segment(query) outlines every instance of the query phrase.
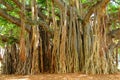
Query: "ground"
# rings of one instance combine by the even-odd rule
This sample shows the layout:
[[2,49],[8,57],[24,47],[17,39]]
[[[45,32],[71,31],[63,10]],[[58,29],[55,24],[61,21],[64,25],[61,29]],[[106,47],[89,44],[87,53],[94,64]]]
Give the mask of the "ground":
[[47,74],[33,75],[23,75],[25,76],[17,75],[0,75],[0,80],[120,80],[120,73],[107,75],[92,75],[80,74],[76,73],[73,73],[69,74]]

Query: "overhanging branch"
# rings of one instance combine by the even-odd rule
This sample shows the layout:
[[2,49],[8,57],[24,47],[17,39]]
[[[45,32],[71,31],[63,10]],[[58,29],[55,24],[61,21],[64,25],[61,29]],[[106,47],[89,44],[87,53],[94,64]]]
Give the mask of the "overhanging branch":
[[[4,11],[5,10],[0,9],[0,16],[6,19],[14,24],[15,24],[20,27],[21,26],[20,21],[21,23],[20,19],[19,19],[8,14]],[[28,25],[26,25],[25,29],[29,32],[31,29],[32,28]]]

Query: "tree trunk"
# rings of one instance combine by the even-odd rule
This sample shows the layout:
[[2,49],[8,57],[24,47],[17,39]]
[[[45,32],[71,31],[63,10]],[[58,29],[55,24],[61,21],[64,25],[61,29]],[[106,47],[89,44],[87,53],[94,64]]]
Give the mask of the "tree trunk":
[[[52,26],[53,30],[53,35],[48,33],[43,27],[42,29],[43,26],[40,25],[38,17],[38,6],[36,0],[31,0],[31,4],[32,16],[31,14],[33,24],[29,25],[32,27],[30,33],[26,33],[26,37],[24,30],[25,24],[29,24],[25,21],[26,17],[27,16],[20,15],[24,17],[21,21],[21,30],[23,30],[23,32],[21,31],[22,34],[20,38],[21,40],[20,47],[16,44],[7,47],[6,50],[4,67],[4,73],[9,74],[15,74],[13,73],[20,74],[37,74],[45,72],[58,73],[63,73],[80,72],[82,71],[87,74],[87,73],[96,74],[106,74],[113,73],[117,71],[116,66],[116,64],[114,64],[115,58],[115,54],[113,54],[114,50],[114,48],[110,46],[108,39],[107,41],[106,25],[104,17],[106,16],[105,10],[106,6],[109,1],[110,0],[104,0],[100,1],[91,7],[89,11],[88,11],[86,15],[82,14],[84,13],[82,6],[82,4],[77,0],[72,2],[71,4],[71,0],[67,6],[66,2],[65,5],[62,5],[62,1],[56,0],[51,0],[53,1],[51,5],[52,11],[51,10],[52,19],[49,26],[44,28],[50,29]],[[56,10],[54,2],[58,2],[58,7],[61,8],[61,7],[64,9],[61,9],[58,15],[58,16],[57,15],[55,11]],[[60,18],[58,20],[58,22],[56,16]],[[23,56],[20,59],[19,55]],[[24,5],[23,10],[23,12],[25,7]],[[38,22],[39,24],[36,23]]]

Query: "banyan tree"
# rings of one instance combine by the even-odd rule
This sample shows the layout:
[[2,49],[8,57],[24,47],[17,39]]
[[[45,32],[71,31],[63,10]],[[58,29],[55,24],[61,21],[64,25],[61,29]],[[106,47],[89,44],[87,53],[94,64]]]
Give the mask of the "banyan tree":
[[[6,74],[28,74],[51,73],[78,73],[80,72],[94,74],[108,74],[117,72],[118,58],[118,51],[120,42],[119,41],[120,28],[111,29],[112,26],[113,28],[113,22],[116,27],[119,23],[119,19],[120,15],[119,14],[119,10],[115,13],[111,14],[107,12],[109,7],[108,4],[113,3],[109,0],[0,0],[0,15],[2,19],[4,19],[13,25],[14,23],[16,27],[20,27],[19,28],[18,32],[19,34],[18,38],[10,35],[15,34],[11,31],[9,35],[0,35],[0,40],[1,38],[2,43],[4,43],[5,52],[3,60],[3,73]],[[12,15],[9,13],[13,12],[17,15]],[[11,44],[7,43],[12,38]]]

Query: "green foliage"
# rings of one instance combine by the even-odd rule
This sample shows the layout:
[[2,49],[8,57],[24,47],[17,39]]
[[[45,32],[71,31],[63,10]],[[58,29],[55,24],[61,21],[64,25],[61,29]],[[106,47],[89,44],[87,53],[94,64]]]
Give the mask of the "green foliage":
[[110,13],[114,13],[118,12],[119,8],[118,4],[117,4],[114,2],[110,2],[107,8],[109,15]]
[[46,8],[47,4],[45,3],[50,0],[37,0],[38,6],[44,8]]
[[[111,30],[113,30],[117,28],[120,28],[120,23],[116,22],[115,21],[113,18],[116,18],[117,20],[119,12],[119,9],[120,5],[119,7],[120,1],[119,0],[115,0],[113,1],[114,0],[110,1],[110,2],[107,7],[107,13],[109,16],[110,14],[113,20],[114,21],[111,21],[112,26],[111,24]],[[114,17],[112,17],[112,16],[113,16]]]
[[[11,44],[16,41],[13,40],[16,39],[19,37],[20,32],[20,28],[15,25],[11,23],[10,23],[4,19],[0,17],[0,35],[4,35],[4,36],[8,37],[8,42],[6,43]],[[3,46],[4,46],[4,44],[1,40],[0,38],[0,45]],[[12,38],[13,37],[15,38]]]
[[6,35],[10,35],[17,36],[19,35],[19,27],[18,27],[15,25],[11,23],[10,23],[2,18],[0,18],[0,34]]

